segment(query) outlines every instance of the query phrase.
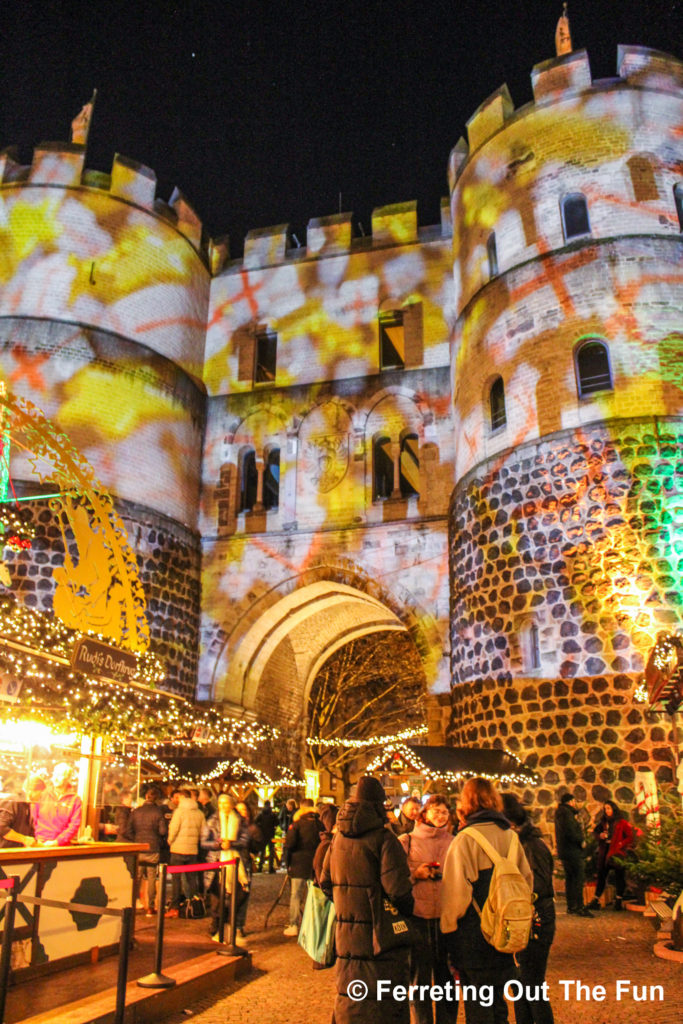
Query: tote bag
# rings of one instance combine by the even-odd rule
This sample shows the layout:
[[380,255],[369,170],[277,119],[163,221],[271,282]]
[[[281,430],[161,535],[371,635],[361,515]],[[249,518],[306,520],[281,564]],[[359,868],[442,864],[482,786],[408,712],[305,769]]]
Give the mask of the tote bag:
[[333,902],[326,897],[322,891],[310,879],[307,883],[308,890],[298,937],[298,942],[311,958],[320,964],[331,965],[335,960],[334,945],[336,915]]

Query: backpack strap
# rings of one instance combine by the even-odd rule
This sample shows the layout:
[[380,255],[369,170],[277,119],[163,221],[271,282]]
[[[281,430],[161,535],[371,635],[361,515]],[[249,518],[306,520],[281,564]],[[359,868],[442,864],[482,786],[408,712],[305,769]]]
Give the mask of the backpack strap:
[[465,834],[471,837],[475,842],[487,855],[494,865],[499,863],[508,857],[512,857],[517,851],[519,840],[516,832],[511,828],[512,840],[507,854],[505,857],[498,852],[479,830],[473,826],[466,830]]
[[[507,858],[501,855],[478,829],[471,827],[464,834],[469,835],[491,860],[494,866],[502,862]],[[512,829],[512,838],[507,857],[509,857],[516,852],[516,847],[519,843],[517,833]],[[479,917],[481,918],[481,909],[473,897],[472,903]]]

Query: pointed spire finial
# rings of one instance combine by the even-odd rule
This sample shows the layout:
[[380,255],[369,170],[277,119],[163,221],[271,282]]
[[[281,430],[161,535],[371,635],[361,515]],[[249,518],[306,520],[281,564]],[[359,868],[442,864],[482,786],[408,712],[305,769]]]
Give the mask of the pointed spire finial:
[[555,38],[556,54],[558,57],[572,52],[572,44],[568,14],[568,2],[563,3],[563,12],[558,21],[556,29]]
[[71,124],[71,142],[86,146],[94,107],[97,94],[96,88],[89,102],[84,105],[79,113],[74,119]]

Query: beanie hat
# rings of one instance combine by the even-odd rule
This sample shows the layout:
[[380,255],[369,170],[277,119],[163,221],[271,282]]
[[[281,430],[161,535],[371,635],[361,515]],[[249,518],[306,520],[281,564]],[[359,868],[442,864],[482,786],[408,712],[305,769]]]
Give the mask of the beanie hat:
[[564,793],[560,800],[560,804],[563,805],[567,804],[574,799],[574,795],[571,793]]
[[383,805],[386,799],[386,794],[380,782],[372,776],[363,776],[358,781],[355,791],[355,799],[368,801],[381,804]]

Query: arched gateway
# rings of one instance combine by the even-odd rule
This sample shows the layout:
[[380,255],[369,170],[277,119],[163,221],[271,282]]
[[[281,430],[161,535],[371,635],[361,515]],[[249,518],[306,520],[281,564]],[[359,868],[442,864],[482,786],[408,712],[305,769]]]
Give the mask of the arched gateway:
[[[297,588],[277,600],[255,617],[239,639],[226,643],[215,664],[213,699],[255,714],[261,720],[299,734],[302,740],[311,726],[310,696],[323,672],[335,671],[340,685],[348,686],[351,651],[355,660],[354,678],[361,671],[368,685],[381,701],[384,691],[396,710],[398,691],[394,684],[382,688],[382,680],[402,671],[413,704],[426,693],[432,639],[413,611],[401,616],[381,599],[350,585],[327,579],[319,579]],[[346,677],[340,658],[346,652]],[[356,721],[354,731],[357,735],[360,722]]]

